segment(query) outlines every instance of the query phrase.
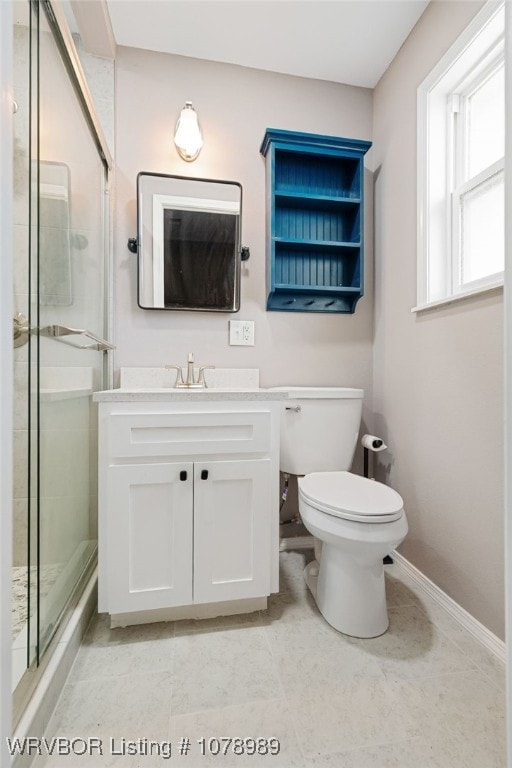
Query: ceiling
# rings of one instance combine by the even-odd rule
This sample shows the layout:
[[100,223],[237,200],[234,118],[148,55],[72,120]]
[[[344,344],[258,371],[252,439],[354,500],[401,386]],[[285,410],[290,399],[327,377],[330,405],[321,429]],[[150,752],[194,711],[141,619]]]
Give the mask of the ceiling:
[[326,80],[371,88],[375,86],[428,4],[428,0],[107,0],[113,31],[117,44],[227,63],[293,75]]

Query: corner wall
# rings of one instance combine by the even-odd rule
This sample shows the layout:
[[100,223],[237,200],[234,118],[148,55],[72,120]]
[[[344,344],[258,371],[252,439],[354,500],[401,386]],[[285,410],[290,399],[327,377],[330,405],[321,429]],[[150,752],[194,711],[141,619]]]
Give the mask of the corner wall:
[[434,2],[429,6],[374,91],[375,260],[374,429],[389,445],[389,452],[380,455],[377,476],[397,489],[404,498],[410,531],[399,551],[414,565],[500,638],[504,637],[503,386],[503,298],[500,290],[421,313],[410,313],[416,303],[416,88],[481,7],[481,2]]
[[[115,254],[117,366],[163,366],[170,363],[185,364],[188,352],[194,351],[198,364],[213,364],[223,367],[259,367],[262,387],[283,384],[338,385],[361,387],[366,390],[366,416],[371,412],[372,318],[372,181],[367,170],[366,229],[367,258],[366,293],[353,315],[265,312],[265,163],[259,149],[267,127],[366,139],[372,139],[372,94],[371,90],[178,56],[122,47],[117,50],[116,152],[117,170]],[[126,248],[127,239],[136,235],[136,175],[141,171],[240,181],[243,187],[242,242],[251,248],[251,258],[242,268],[241,309],[238,314],[142,310],[137,307],[136,258]],[[194,102],[204,135],[204,147],[196,162],[188,164],[178,157],[173,142],[174,124],[186,99]],[[255,320],[255,347],[228,346],[228,320],[232,318]]]

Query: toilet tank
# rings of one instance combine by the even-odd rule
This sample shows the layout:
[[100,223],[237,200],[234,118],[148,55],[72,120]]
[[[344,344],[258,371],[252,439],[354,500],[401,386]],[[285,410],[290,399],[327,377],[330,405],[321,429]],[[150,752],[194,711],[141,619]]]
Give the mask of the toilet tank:
[[299,475],[320,471],[350,470],[359,433],[364,391],[360,389],[336,387],[283,387],[273,388],[288,391],[290,399],[282,402],[280,453],[280,468],[282,472]]

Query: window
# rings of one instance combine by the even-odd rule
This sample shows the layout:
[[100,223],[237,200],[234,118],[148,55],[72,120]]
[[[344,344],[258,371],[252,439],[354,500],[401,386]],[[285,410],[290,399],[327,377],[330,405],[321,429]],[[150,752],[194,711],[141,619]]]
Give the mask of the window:
[[504,7],[492,2],[486,5],[418,89],[418,305],[415,309],[464,296],[502,284],[504,264],[504,168],[505,134],[504,37]]

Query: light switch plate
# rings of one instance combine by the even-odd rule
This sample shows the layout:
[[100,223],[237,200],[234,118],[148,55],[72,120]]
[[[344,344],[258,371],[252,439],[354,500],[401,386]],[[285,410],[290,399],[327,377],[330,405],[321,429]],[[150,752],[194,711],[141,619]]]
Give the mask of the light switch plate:
[[243,345],[254,346],[254,329],[255,325],[254,321],[246,320],[229,320],[229,345]]

